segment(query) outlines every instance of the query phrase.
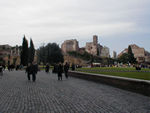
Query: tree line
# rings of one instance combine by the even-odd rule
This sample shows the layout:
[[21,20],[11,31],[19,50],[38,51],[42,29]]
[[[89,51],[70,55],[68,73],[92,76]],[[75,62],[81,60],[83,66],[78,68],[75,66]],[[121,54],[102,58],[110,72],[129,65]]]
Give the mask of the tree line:
[[[63,63],[64,62],[64,58],[61,50],[59,46],[60,45],[58,45],[55,43],[48,43],[48,44],[44,46],[44,45],[39,47],[36,52],[37,52],[37,60],[38,58],[37,62],[40,63],[42,62],[44,65],[48,63],[51,64],[53,64],[61,62]],[[27,63],[32,63],[34,61],[35,51],[34,45],[32,39],[30,39],[30,45],[28,48],[28,41],[24,35],[23,39],[21,53],[20,58],[21,56],[20,60],[21,58],[21,63],[23,66],[27,66],[29,64]]]
[[129,47],[128,47],[128,51],[127,53],[123,53],[119,58],[115,59],[104,57],[94,56],[86,52],[82,53],[75,51],[68,52],[69,55],[72,56],[77,57],[90,62],[92,63],[94,62],[98,62],[104,65],[113,65],[115,61],[116,62],[122,63],[125,64],[130,64],[128,63],[133,64],[137,63],[136,60],[136,58],[135,58],[130,45]]
[[[53,65],[53,64],[61,62],[63,63],[64,61],[64,57],[62,53],[61,49],[58,44],[54,43],[48,43],[47,45],[43,45],[38,48],[36,52],[37,54],[37,62],[40,63],[42,62],[45,66],[48,63]],[[84,54],[80,54],[77,52],[68,52],[69,55],[82,58],[82,59],[90,61],[91,59],[91,62],[95,62],[93,61],[100,62],[106,64],[112,64],[115,62],[113,61],[122,62],[124,64],[128,63],[135,64],[136,62],[136,58],[135,60],[134,55],[132,51],[131,46],[129,46],[128,49],[128,53],[125,53],[117,59],[114,60],[110,58],[105,59],[101,58],[94,57],[86,52]],[[32,63],[34,61],[35,51],[34,45],[32,39],[30,39],[30,45],[28,48],[28,41],[24,35],[23,39],[21,53],[20,57],[21,61],[21,63],[23,66],[27,66],[29,64],[27,63]]]

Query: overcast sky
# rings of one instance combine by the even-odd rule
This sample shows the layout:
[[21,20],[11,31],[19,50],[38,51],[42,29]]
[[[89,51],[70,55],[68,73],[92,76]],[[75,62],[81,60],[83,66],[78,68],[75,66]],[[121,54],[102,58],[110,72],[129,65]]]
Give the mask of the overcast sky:
[[125,48],[130,44],[134,43],[144,48],[150,52],[150,0],[0,0],[0,44],[21,45],[22,43],[22,39],[25,34],[28,39],[32,38],[37,49],[42,43],[55,42],[60,45],[64,40],[71,39],[78,39],[80,47],[85,46],[86,42],[92,41],[92,35],[99,35],[99,42],[101,45],[109,47],[111,52],[114,50],[119,52]]

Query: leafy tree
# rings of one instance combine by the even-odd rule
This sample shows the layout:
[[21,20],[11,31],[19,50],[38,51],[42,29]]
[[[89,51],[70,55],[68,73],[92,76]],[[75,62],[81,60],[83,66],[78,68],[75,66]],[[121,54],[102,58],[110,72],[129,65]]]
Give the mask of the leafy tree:
[[43,62],[44,64],[48,63],[52,64],[62,62],[64,62],[64,60],[62,52],[58,45],[55,43],[49,43],[45,46],[43,46],[38,49],[38,56],[39,62]]
[[135,63],[136,62],[136,58],[135,60],[134,55],[132,51],[131,46],[128,47],[128,53],[129,57],[128,61],[129,59],[129,63]]
[[95,56],[91,55],[91,59],[90,63],[92,64],[94,61],[94,57]]
[[61,49],[59,47],[56,43],[51,43],[47,44],[46,48],[48,56],[47,54],[47,62],[52,64],[55,63],[64,62],[64,60]]
[[28,42],[25,36],[24,34],[22,46],[21,55],[20,54],[21,58],[21,63],[24,67],[25,66],[28,64]]
[[113,65],[115,60],[111,58],[107,58],[108,66],[111,65]]
[[32,39],[30,39],[30,43],[29,52],[29,60],[28,58],[30,64],[31,63],[34,61],[35,50],[34,45]]
[[41,62],[45,64],[46,64],[46,51],[44,45],[42,46],[37,50],[38,62],[40,63]]
[[120,61],[118,62],[123,62],[121,63],[125,64],[129,62],[129,54],[128,53],[124,53],[123,55],[122,53],[122,57],[121,55],[118,60]]

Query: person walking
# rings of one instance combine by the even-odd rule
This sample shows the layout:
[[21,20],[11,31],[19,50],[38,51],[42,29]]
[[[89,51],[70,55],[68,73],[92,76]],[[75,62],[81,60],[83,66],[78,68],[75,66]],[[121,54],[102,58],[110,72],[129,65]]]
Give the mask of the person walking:
[[31,65],[31,68],[32,80],[34,83],[36,80],[36,75],[38,71],[38,66],[37,63],[36,65],[34,61]]
[[49,68],[50,68],[49,64],[46,64],[45,71],[47,73],[49,73]]
[[58,65],[56,64],[54,64],[54,69],[53,67],[52,73],[58,73]]
[[2,66],[4,71],[5,71],[6,67],[4,63]]
[[31,63],[29,63],[26,69],[27,77],[30,82],[30,80],[31,68]]
[[71,67],[72,69],[72,71],[75,71],[75,64],[73,62]]
[[58,80],[62,80],[63,67],[61,63],[58,65]]
[[1,64],[0,65],[0,74],[2,77],[3,73],[3,68]]
[[68,80],[68,76],[69,64],[66,62],[64,66],[64,70],[65,76]]

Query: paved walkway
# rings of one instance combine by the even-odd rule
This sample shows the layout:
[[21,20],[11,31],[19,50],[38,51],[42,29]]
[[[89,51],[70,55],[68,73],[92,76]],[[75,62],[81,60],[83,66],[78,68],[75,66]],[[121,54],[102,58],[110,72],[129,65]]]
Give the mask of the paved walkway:
[[150,113],[150,98],[142,95],[130,92],[109,86],[101,84],[75,78],[69,78],[67,81],[64,77],[62,81],[58,81],[56,74],[47,74],[43,72],[39,72],[37,76],[37,82],[28,81],[24,71],[13,72],[9,72],[5,71],[3,78],[0,77],[0,113]]

